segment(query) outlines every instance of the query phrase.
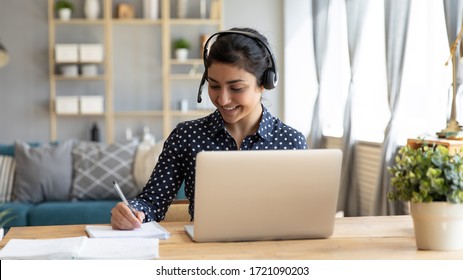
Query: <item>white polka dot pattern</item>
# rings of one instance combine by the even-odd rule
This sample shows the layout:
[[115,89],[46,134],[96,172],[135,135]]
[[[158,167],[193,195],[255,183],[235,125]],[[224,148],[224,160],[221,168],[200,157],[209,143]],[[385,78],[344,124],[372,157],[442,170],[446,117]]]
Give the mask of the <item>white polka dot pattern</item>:
[[[163,220],[169,206],[174,199],[184,180],[185,183],[185,194],[189,201],[189,212],[193,220],[194,214],[194,193],[195,163],[197,153],[201,151],[226,150],[237,150],[237,146],[234,140],[226,130],[221,114],[217,111],[203,118],[181,123],[173,130],[165,143],[161,154],[155,168],[142,192],[136,198],[128,201],[134,208],[145,213],[145,222]],[[307,149],[306,140],[302,133],[288,126],[275,117],[263,106],[262,118],[257,132],[246,137],[241,144],[240,150],[298,149]]]

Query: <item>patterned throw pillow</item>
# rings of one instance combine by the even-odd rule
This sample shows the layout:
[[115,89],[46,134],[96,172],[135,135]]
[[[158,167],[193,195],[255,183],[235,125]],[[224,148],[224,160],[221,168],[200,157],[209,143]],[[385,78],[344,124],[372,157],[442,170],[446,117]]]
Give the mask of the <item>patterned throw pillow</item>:
[[138,192],[133,180],[132,168],[137,145],[136,141],[125,144],[105,144],[89,142],[79,142],[74,148],[72,152],[73,156],[73,169],[74,175],[72,193],[73,199],[84,200],[120,199],[115,190],[112,183],[113,181],[117,181],[127,198],[133,198]]
[[9,156],[4,156],[0,155],[0,203],[7,202],[11,201],[11,196],[13,187],[13,183],[15,171],[15,161],[13,157]]

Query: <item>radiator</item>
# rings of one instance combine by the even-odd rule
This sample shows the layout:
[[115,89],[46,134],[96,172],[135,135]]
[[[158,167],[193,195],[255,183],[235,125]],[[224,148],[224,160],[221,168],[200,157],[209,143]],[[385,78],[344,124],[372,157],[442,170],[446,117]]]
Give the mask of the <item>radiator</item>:
[[[381,144],[379,143],[363,142],[359,141],[356,146],[355,157],[357,160],[356,170],[358,179],[359,191],[358,197],[360,213],[361,216],[368,216],[373,215],[374,203],[375,200],[377,183],[381,161]],[[342,149],[342,138],[330,137],[325,137],[325,147],[332,149]]]

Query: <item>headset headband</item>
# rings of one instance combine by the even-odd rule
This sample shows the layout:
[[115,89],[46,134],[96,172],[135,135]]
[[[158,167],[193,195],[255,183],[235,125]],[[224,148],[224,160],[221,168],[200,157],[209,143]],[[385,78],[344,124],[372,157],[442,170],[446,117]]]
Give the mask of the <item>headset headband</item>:
[[265,89],[271,89],[275,88],[278,83],[278,78],[276,69],[276,65],[273,53],[271,51],[268,45],[254,33],[236,30],[226,30],[228,31],[223,31],[215,33],[209,37],[204,46],[203,58],[203,62],[205,67],[205,70],[202,76],[198,92],[197,98],[197,102],[201,103],[202,99],[201,97],[202,89],[207,79],[207,58],[209,51],[209,43],[211,39],[218,35],[225,34],[237,34],[245,36],[252,39],[256,40],[262,44],[270,55],[271,67],[264,72],[262,79],[262,83]]

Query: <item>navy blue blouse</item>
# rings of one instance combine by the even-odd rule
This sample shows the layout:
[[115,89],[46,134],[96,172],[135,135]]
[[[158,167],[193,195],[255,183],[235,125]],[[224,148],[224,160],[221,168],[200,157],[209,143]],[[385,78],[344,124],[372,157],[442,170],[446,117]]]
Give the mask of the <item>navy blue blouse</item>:
[[[224,150],[238,150],[235,141],[227,131],[223,120],[218,110],[207,116],[196,120],[181,122],[171,133],[165,142],[163,150],[153,171],[147,183],[142,192],[129,202],[137,211],[143,211],[145,215],[145,222],[163,220],[170,204],[176,196],[184,180],[185,182],[185,194],[189,201],[189,213],[193,220],[194,214],[195,161],[197,153],[201,151]],[[243,141],[240,148],[242,150],[296,149],[307,149],[306,140],[302,133],[288,126],[272,115],[263,105],[262,117],[257,132],[246,137]]]

